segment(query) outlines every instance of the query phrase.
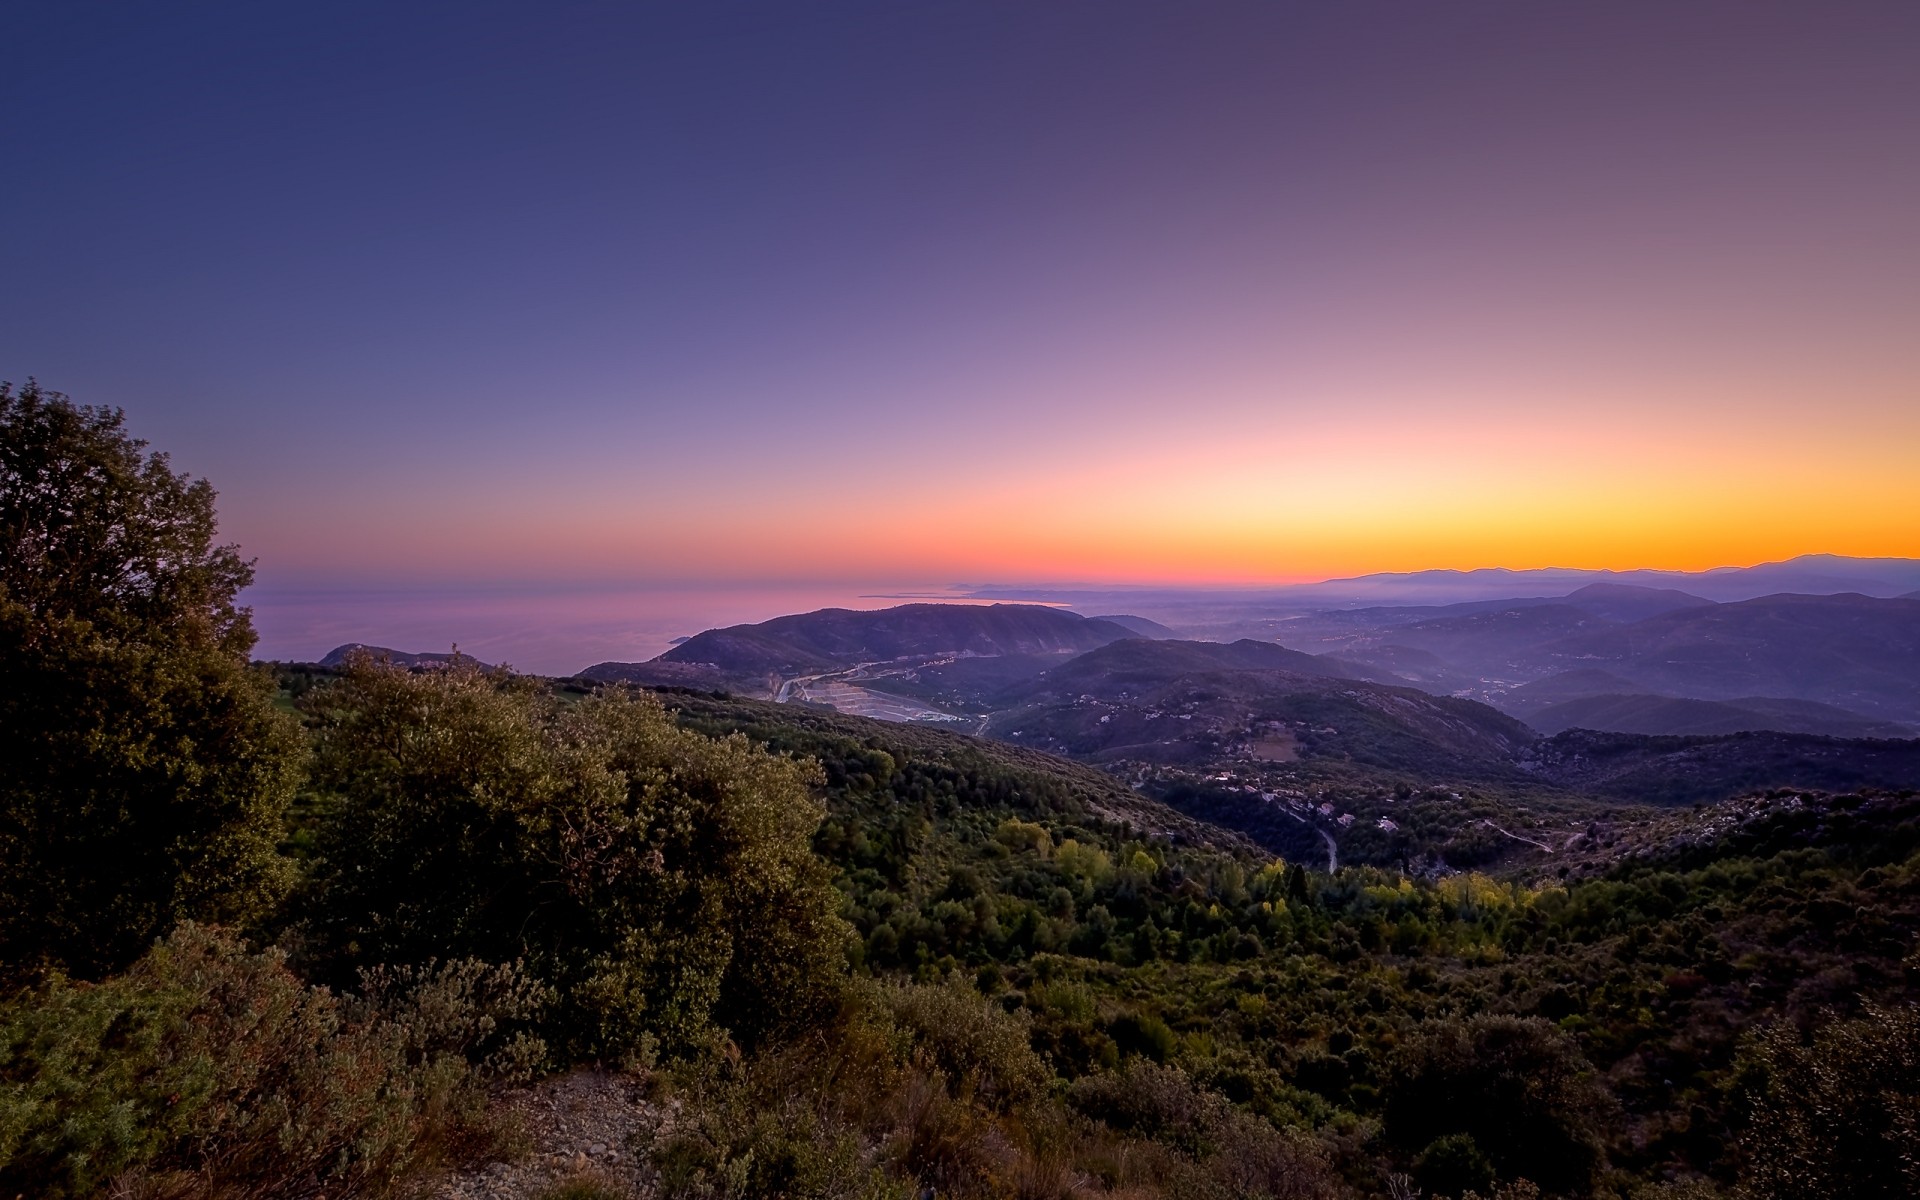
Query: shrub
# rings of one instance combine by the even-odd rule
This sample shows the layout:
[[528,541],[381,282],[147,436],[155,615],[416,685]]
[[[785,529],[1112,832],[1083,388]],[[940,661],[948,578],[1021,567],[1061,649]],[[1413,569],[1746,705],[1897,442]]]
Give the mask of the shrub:
[[[323,1192],[388,1193],[428,1166],[485,1137],[483,1075],[472,1069],[461,1050],[479,1046],[518,1010],[489,1012],[449,979],[482,980],[508,1000],[525,993],[508,969],[455,964],[372,998],[347,1000],[297,980],[277,952],[253,954],[216,932],[188,924],[157,945],[126,974],[93,986],[57,979],[0,1007],[0,1190],[52,1197],[89,1195],[144,1186],[154,1193],[182,1197],[293,1197]],[[466,1030],[447,1039],[434,1030]]]
[[1757,1200],[1793,1197],[1845,1197],[1867,1200],[1920,1195],[1920,1006],[1883,1007],[1869,1004],[1860,1018],[1825,1021],[1805,1039],[1789,1025],[1777,1025],[1750,1037],[1742,1049],[1736,1091],[1746,1115],[1739,1143],[1744,1157],[1740,1195]]
[[681,1063],[676,1070],[681,1088],[679,1111],[647,1149],[661,1175],[662,1194],[698,1200],[775,1197],[797,1200],[861,1200],[912,1195],[899,1181],[889,1182],[877,1146],[889,1138],[892,1127],[887,1115],[901,1076],[887,1030],[874,1024],[872,1007],[851,1002],[805,1039],[736,1060],[725,1056]]
[[[1436,1143],[1450,1135],[1466,1135],[1504,1179],[1530,1178],[1549,1191],[1585,1195],[1602,1163],[1601,1135],[1608,1112],[1607,1099],[1571,1038],[1539,1018],[1485,1016],[1462,1020],[1434,1020],[1421,1024],[1393,1058],[1386,1089],[1386,1126],[1389,1137],[1408,1150],[1442,1154]],[[1465,1142],[1443,1153],[1448,1173],[1462,1165]]]
[[1124,1071],[1089,1076],[1076,1081],[1068,1095],[1075,1108],[1113,1130],[1166,1145],[1185,1157],[1166,1169],[1166,1194],[1202,1197],[1271,1197],[1280,1200],[1319,1200],[1343,1194],[1321,1146],[1309,1135],[1276,1127],[1230,1104],[1223,1096],[1200,1087],[1180,1068],[1135,1061]]
[[880,993],[887,1012],[905,1039],[908,1055],[944,1076],[953,1090],[976,1096],[991,1106],[1006,1108],[1032,1099],[1043,1091],[1051,1074],[1030,1045],[1028,1023],[1023,1013],[1008,1013],[969,987],[956,983],[944,985],[900,985],[884,987]]
[[750,1043],[818,1020],[836,1002],[849,934],[810,840],[824,809],[809,791],[821,778],[812,763],[769,754],[739,736],[711,739],[677,727],[656,701],[613,692],[566,705],[528,683],[482,672],[469,663],[416,674],[362,657],[351,662],[339,684],[310,693],[305,702],[316,726],[315,778],[323,809],[306,935],[316,957],[336,974],[370,962],[419,963],[446,956],[525,961],[557,997],[548,1026],[558,1047],[573,1057],[644,1057],[656,1043],[677,1051],[704,1045],[717,1028]]

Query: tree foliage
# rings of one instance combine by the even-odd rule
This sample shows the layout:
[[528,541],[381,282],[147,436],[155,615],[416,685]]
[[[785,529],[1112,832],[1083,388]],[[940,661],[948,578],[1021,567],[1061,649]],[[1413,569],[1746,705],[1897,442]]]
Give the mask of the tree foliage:
[[185,918],[240,921],[259,915],[286,884],[285,864],[274,853],[302,751],[293,727],[271,707],[269,682],[249,672],[245,659],[254,639],[248,612],[235,601],[252,572],[233,547],[215,544],[214,492],[206,482],[172,472],[168,459],[127,434],[119,410],[78,406],[31,383],[18,390],[0,383],[0,760],[8,765],[0,778],[0,976],[19,981],[51,966],[90,977],[128,964],[151,940]]
[[1857,1019],[1827,1021],[1806,1037],[1788,1024],[1777,1024],[1753,1036],[1743,1050],[1738,1088],[1744,1110],[1742,1194],[1752,1200],[1888,1200],[1920,1194],[1920,1005],[1868,1005]]
[[507,967],[453,963],[346,998],[306,984],[287,969],[281,952],[252,953],[213,931],[188,924],[156,946],[126,973],[95,987],[58,979],[0,1006],[0,1190],[50,1197],[120,1195],[295,1197],[328,1194],[383,1195],[464,1142],[482,1136],[486,1072],[469,1065],[473,1057],[510,1070],[539,1052],[511,1027],[530,1014],[538,996]]
[[683,1049],[722,1029],[747,1041],[812,1020],[832,1002],[848,938],[833,890],[808,841],[824,811],[813,793],[818,767],[759,749],[740,736],[714,739],[681,729],[650,699],[606,694],[572,704],[463,662],[441,671],[411,672],[363,657],[352,662],[339,685],[314,691],[306,702],[316,728],[315,780],[323,813],[308,935],[317,953],[341,967],[467,954],[495,961],[522,957],[557,990],[556,1038],[578,1055],[643,1055],[653,1043]]
[[1483,1016],[1461,1020],[1449,1019],[1424,1023],[1394,1059],[1386,1106],[1388,1134],[1409,1148],[1423,1148],[1432,1168],[1444,1162],[1448,1184],[1456,1184],[1475,1147],[1503,1178],[1527,1178],[1556,1193],[1585,1193],[1603,1160],[1602,1136],[1607,1101],[1574,1041],[1548,1022],[1534,1017]]

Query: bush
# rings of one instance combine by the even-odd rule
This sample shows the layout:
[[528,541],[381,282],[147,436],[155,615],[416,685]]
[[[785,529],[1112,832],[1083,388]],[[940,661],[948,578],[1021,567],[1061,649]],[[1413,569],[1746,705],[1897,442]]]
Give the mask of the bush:
[[[509,969],[457,963],[358,1001],[306,985],[289,972],[279,952],[253,954],[216,932],[188,924],[156,946],[126,974],[93,986],[57,979],[0,1007],[0,1191],[57,1197],[137,1190],[178,1197],[294,1197],[324,1192],[382,1195],[457,1151],[484,1142],[484,1078],[464,1056],[501,1033],[524,1058],[539,1051],[504,1031],[525,1012],[525,989]],[[505,1004],[492,1010],[475,995],[483,991]]]
[[1125,1071],[1088,1076],[1076,1081],[1068,1095],[1075,1108],[1113,1130],[1170,1146],[1186,1158],[1167,1169],[1164,1190],[1170,1196],[1217,1197],[1270,1197],[1282,1200],[1318,1200],[1343,1194],[1321,1145],[1305,1133],[1280,1129],[1230,1104],[1223,1096],[1200,1087],[1180,1068],[1135,1061]]
[[900,1182],[889,1182],[878,1146],[888,1140],[892,1126],[886,1116],[901,1075],[889,1031],[874,1022],[873,1007],[856,1002],[846,1005],[809,1038],[737,1060],[725,1056],[680,1064],[677,1074],[682,1093],[677,1113],[648,1149],[661,1176],[661,1194],[700,1200],[776,1197],[810,1200],[859,1200],[912,1195]]
[[1430,1169],[1451,1177],[1472,1167],[1467,1142],[1441,1143],[1451,1135],[1465,1135],[1502,1178],[1529,1178],[1551,1192],[1586,1194],[1603,1161],[1601,1137],[1608,1099],[1592,1077],[1591,1068],[1568,1036],[1539,1018],[1483,1016],[1464,1020],[1433,1020],[1420,1025],[1392,1061],[1386,1092],[1386,1126],[1389,1137],[1409,1151],[1423,1150],[1432,1157]]
[[1735,1090],[1746,1113],[1740,1144],[1744,1159],[1741,1194],[1754,1200],[1839,1197],[1868,1200],[1920,1195],[1920,1007],[1868,1005],[1861,1018],[1825,1021],[1806,1039],[1788,1025],[1774,1026],[1749,1038],[1742,1051]]
[[963,984],[939,985],[900,985],[884,987],[879,991],[887,1012],[905,1039],[908,1056],[944,1077],[953,1091],[978,1097],[990,1106],[1006,1108],[1031,1100],[1043,1091],[1052,1074],[1032,1048],[1025,1014],[1008,1013]]
[[820,779],[812,763],[769,754],[737,736],[713,740],[677,727],[656,701],[613,692],[566,704],[529,684],[462,665],[416,674],[362,656],[349,664],[339,684],[311,692],[305,702],[316,726],[315,784],[322,797],[319,857],[305,931],[311,954],[337,977],[353,966],[460,956],[496,961],[522,958],[557,997],[548,1026],[557,1045],[571,1057],[644,1058],[657,1043],[677,1052],[705,1045],[719,1030],[750,1043],[807,1025],[830,1011],[842,981],[849,933],[810,839],[824,811],[810,790]]

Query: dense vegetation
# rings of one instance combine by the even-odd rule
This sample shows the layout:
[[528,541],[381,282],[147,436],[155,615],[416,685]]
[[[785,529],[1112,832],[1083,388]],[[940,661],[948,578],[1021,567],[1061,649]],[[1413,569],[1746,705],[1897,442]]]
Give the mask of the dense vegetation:
[[1083,1197],[1875,1197],[1913,1194],[1920,1053],[1920,798],[1910,793],[1780,794],[1658,818],[1588,842],[1581,872],[1515,878],[1364,867],[1318,872],[1053,756],[934,731],[705,694],[529,680],[463,663],[408,668],[357,656],[338,669],[249,670],[250,627],[234,599],[248,568],[215,540],[211,493],[126,437],[117,415],[29,388],[0,391],[0,705],[9,771],[0,800],[0,1194],[202,1196],[405,1195],[444,1164],[513,1151],[492,1096],[531,1077],[596,1062],[643,1075],[675,1107],[640,1145],[669,1195]]

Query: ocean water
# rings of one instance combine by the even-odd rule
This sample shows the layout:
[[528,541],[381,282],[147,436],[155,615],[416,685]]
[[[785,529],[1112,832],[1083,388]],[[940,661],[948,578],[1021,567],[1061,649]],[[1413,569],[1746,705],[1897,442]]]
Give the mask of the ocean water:
[[921,600],[967,601],[942,587],[921,585],[780,585],[684,587],[506,588],[421,588],[411,589],[254,587],[241,598],[252,607],[259,637],[255,658],[313,662],[337,646],[354,642],[411,652],[443,652],[454,646],[479,660],[537,674],[570,675],[601,661],[644,661],[668,649],[674,640],[714,628],[829,607],[873,609]]

